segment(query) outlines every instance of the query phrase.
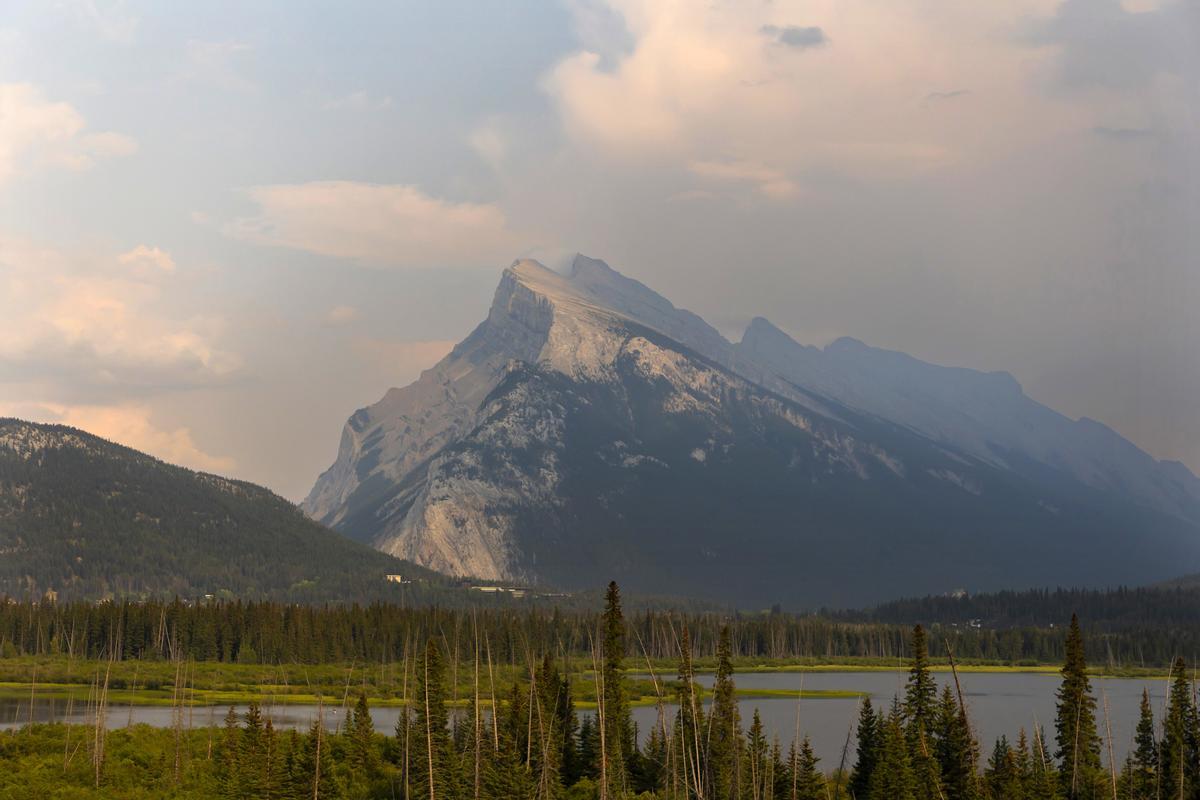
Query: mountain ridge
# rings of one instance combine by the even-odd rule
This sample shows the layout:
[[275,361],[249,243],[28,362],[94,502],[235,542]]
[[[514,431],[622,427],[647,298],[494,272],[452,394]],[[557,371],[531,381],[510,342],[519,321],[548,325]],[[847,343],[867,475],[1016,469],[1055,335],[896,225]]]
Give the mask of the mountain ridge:
[[172,465],[147,454],[72,427],[0,418],[0,584],[0,594],[38,597],[49,592],[67,598],[220,596],[322,601],[399,597],[399,586],[385,581],[386,574],[400,574],[410,581],[437,578],[423,568],[365,548],[312,521],[294,505],[259,485]]
[[[1058,527],[1082,538],[1081,520],[1098,527],[1097,540],[1121,541],[1115,527],[1132,530],[1141,514],[1166,549],[1189,563],[1199,557],[1200,480],[1170,465],[1161,464],[1108,429],[1075,422],[1027,397],[1012,375],[934,365],[845,338],[823,349],[802,345],[762,317],[752,321],[740,341],[732,344],[703,319],[595,259],[577,255],[567,275],[521,259],[504,271],[485,321],[416,382],[355,413],[345,428],[337,461],[316,484],[302,507],[315,518],[376,547],[448,573],[498,579],[550,580],[564,586],[626,574],[650,583],[636,556],[607,565],[613,575],[599,575],[593,566],[611,561],[601,549],[660,513],[639,486],[660,485],[660,499],[694,505],[688,485],[663,477],[673,470],[735,507],[753,497],[763,507],[746,510],[741,521],[714,507],[727,539],[741,535],[746,521],[780,529],[761,542],[789,554],[798,541],[834,552],[833,538],[852,535],[872,548],[885,547],[882,521],[870,522],[852,502],[891,508],[931,547],[948,546],[955,530],[988,529],[1007,513],[995,505],[1008,491],[1022,525],[1044,532]],[[682,509],[626,545],[652,563],[654,549],[674,542],[701,560],[723,548],[719,527]],[[766,496],[732,472],[724,484],[705,481],[735,464],[775,492]],[[1164,577],[1146,560],[1126,567],[1138,580]],[[1103,579],[1122,579],[1121,564],[1111,564]],[[696,593],[687,581],[667,587],[674,593]],[[936,587],[895,585],[892,595]],[[965,554],[981,577],[999,579]],[[683,530],[684,522],[707,529],[703,536]],[[1110,508],[1108,523],[1094,513],[1101,506]],[[804,523],[806,513],[819,515],[820,526]],[[581,530],[590,530],[596,542],[579,540]]]

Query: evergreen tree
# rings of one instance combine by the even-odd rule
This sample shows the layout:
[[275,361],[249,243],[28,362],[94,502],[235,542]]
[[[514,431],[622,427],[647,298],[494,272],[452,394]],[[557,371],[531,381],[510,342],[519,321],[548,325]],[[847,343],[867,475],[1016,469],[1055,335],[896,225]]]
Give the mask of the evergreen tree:
[[1177,658],[1172,667],[1173,679],[1168,699],[1161,746],[1161,795],[1166,800],[1192,800],[1198,792],[1195,777],[1197,749],[1196,744],[1196,712],[1190,683],[1186,671],[1186,666],[1183,658]]
[[863,697],[857,727],[857,758],[853,770],[849,787],[851,796],[860,800],[865,800],[871,796],[870,791],[872,776],[879,761],[882,744],[882,723],[872,706],[869,697]]
[[263,723],[260,705],[257,701],[251,701],[245,713],[238,749],[238,759],[242,796],[250,798],[258,798],[264,795],[266,789],[265,760],[266,752]]
[[946,800],[975,800],[979,796],[977,776],[976,747],[966,716],[952,689],[947,685],[943,690],[937,707],[935,749],[942,790]]
[[1126,779],[1130,796],[1139,800],[1155,797],[1159,764],[1159,746],[1156,738],[1153,713],[1147,690],[1144,689],[1140,704],[1140,713],[1135,735],[1135,747],[1126,770]]
[[731,637],[729,625],[724,625],[720,632],[717,649],[717,664],[707,738],[707,756],[709,789],[708,796],[714,800],[734,800],[738,784],[737,773],[740,722],[731,659]]
[[297,780],[294,782],[300,785],[302,797],[320,800],[335,800],[341,797],[341,793],[334,779],[331,737],[324,729],[322,719],[316,719],[312,724],[296,762]]
[[585,716],[580,724],[578,739],[579,778],[586,778],[592,781],[598,780],[599,773],[598,768],[600,756],[599,735],[598,726],[593,716]]
[[988,788],[989,796],[993,800],[1024,800],[1025,793],[1016,756],[1004,735],[997,740],[985,771],[985,781]]
[[436,641],[430,637],[416,671],[415,713],[412,729],[410,763],[414,800],[452,800],[456,795],[458,787],[455,753],[450,741],[443,658]]
[[908,742],[899,708],[895,707],[890,715],[884,720],[881,732],[878,760],[871,773],[869,788],[869,797],[873,800],[915,800],[915,783],[908,748]]
[[794,783],[796,790],[794,797],[789,794],[790,800],[827,800],[825,781],[817,766],[819,759],[815,756],[809,739],[806,735],[801,742],[799,752],[792,760],[792,769],[795,773],[794,778]]
[[216,753],[216,771],[222,798],[238,798],[242,796],[241,764],[239,756],[240,750],[240,733],[237,713],[234,707],[230,706],[224,720],[221,738]]
[[634,732],[628,700],[623,686],[623,664],[625,653],[625,626],[619,588],[615,582],[610,582],[607,590],[603,622],[603,674],[604,732],[603,741],[606,766],[605,770],[610,794],[620,797],[628,788],[630,768],[636,756]]
[[743,763],[741,771],[742,783],[740,797],[744,800],[764,800],[768,795],[769,747],[759,712],[755,709],[750,727],[747,733],[745,746],[742,758]]
[[356,783],[360,785],[368,785],[377,777],[379,769],[379,758],[375,743],[375,734],[373,721],[365,693],[360,693],[353,710],[347,730],[349,763],[353,771]]
[[1087,674],[1083,639],[1077,616],[1073,614],[1066,642],[1064,665],[1062,669],[1062,683],[1057,693],[1056,740],[1058,748],[1057,754],[1061,767],[1060,779],[1063,795],[1069,800],[1093,800],[1098,794],[1102,776],[1100,762],[1100,742],[1096,727],[1095,716],[1096,701],[1092,694]]
[[929,732],[933,730],[937,704],[937,686],[930,670],[926,633],[921,625],[916,625],[913,629],[910,642],[912,654],[912,662],[907,683],[904,704],[905,720],[910,732],[921,731]]
[[1034,731],[1034,741],[1030,751],[1030,774],[1026,782],[1026,794],[1030,800],[1057,800],[1061,797],[1060,788],[1060,781],[1047,752],[1045,734],[1039,726]]

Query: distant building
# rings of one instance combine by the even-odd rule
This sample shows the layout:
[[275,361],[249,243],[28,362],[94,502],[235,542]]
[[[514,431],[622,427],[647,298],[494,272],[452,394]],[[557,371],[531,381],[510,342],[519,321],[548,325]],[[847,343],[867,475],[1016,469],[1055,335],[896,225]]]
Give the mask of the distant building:
[[401,584],[407,584],[412,582],[411,580],[405,579],[403,575],[397,574],[385,574],[385,579],[389,582]]

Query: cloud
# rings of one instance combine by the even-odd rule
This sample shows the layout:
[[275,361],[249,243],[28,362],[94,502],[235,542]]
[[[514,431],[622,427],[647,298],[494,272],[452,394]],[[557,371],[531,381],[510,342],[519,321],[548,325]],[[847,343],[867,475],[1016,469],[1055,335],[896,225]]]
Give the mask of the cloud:
[[218,456],[207,453],[196,444],[188,427],[160,428],[152,420],[153,414],[147,406],[136,404],[110,406],[78,405],[74,406],[51,403],[0,403],[0,416],[12,416],[37,422],[68,425],[149,454],[168,462],[202,471],[227,474],[236,468],[235,460],[226,456]]
[[[1033,54],[996,33],[1020,20],[1026,9],[976,4],[948,19],[920,6],[858,2],[831,4],[776,3],[753,5],[664,3],[647,0],[612,0],[608,5],[622,16],[631,44],[592,42],[560,59],[545,75],[541,84],[559,118],[572,158],[601,158],[648,176],[653,170],[694,172],[689,165],[725,162],[752,163],[791,182],[762,184],[769,191],[793,196],[811,176],[835,174],[857,181],[891,180],[998,156],[1054,128],[1080,127],[1064,110],[1028,92],[1028,72],[1053,54]],[[967,85],[988,95],[991,106],[934,122],[921,100],[931,86]],[[847,31],[835,47],[823,48],[819,58],[792,58],[784,51],[819,47],[840,29]],[[994,123],[998,114],[1003,119],[1037,118],[1041,124],[1024,129]],[[785,23],[801,13],[812,23],[802,27]],[[780,46],[764,47],[764,35]]]
[[754,183],[760,192],[775,199],[785,199],[795,196],[799,190],[797,184],[782,172],[757,163],[744,161],[694,161],[688,165],[689,170],[699,176],[723,181],[744,182]]
[[445,267],[494,265],[509,260],[519,248],[517,237],[509,230],[504,213],[495,205],[485,203],[453,202],[430,197],[415,186],[398,184],[385,185],[340,181],[255,187],[248,194],[259,205],[259,214],[237,220],[226,230],[233,237],[262,244],[289,248],[353,260],[377,267]]
[[87,132],[84,118],[69,103],[49,101],[36,86],[24,83],[0,84],[0,185],[15,175],[32,172],[37,167],[48,166],[77,170],[89,169],[99,159],[132,155],[137,149],[137,143],[127,135],[111,132]]
[[0,394],[24,393],[30,398],[53,402],[109,402],[183,388],[218,384],[232,378],[240,366],[240,358],[216,344],[224,322],[219,318],[183,313],[170,302],[178,288],[161,283],[173,276],[163,265],[174,263],[167,252],[142,246],[121,255],[73,254],[25,240],[0,236]]
[[791,25],[782,27],[771,24],[761,26],[760,31],[777,43],[800,50],[824,46],[830,41],[820,27],[813,26],[803,27]]
[[116,260],[120,263],[139,269],[150,267],[159,271],[169,273],[175,271],[175,263],[170,254],[157,247],[152,247],[142,244],[127,252],[119,255]]

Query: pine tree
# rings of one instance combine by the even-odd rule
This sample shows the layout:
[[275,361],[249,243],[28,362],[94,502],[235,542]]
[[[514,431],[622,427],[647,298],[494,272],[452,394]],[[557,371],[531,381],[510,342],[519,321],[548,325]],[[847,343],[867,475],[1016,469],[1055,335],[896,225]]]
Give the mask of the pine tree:
[[1024,786],[1021,779],[1016,757],[1005,736],[1001,736],[996,743],[985,771],[985,779],[991,800],[1024,800]]
[[937,686],[930,670],[926,633],[921,625],[917,625],[913,628],[910,644],[912,652],[912,662],[907,683],[904,704],[904,713],[905,721],[910,731],[931,731],[934,726],[937,702]]
[[1077,616],[1073,614],[1066,642],[1066,655],[1062,673],[1062,683],[1057,693],[1056,741],[1058,747],[1057,754],[1061,767],[1060,779],[1064,796],[1069,800],[1091,800],[1097,797],[1101,775],[1100,756],[1100,742],[1096,727],[1095,716],[1096,702],[1087,676],[1083,639]]
[[767,779],[768,773],[769,748],[759,712],[755,708],[750,728],[747,733],[745,746],[742,759],[743,765],[741,771],[742,785],[740,797],[744,800],[763,800],[767,797],[768,785]]
[[802,740],[798,754],[792,760],[792,768],[795,772],[794,780],[796,791],[794,798],[789,795],[790,800],[827,800],[825,781],[823,776],[817,767],[819,760],[814,753],[809,739],[806,735]]
[[1155,794],[1159,764],[1159,746],[1156,738],[1153,712],[1147,690],[1144,689],[1140,704],[1140,712],[1135,734],[1135,746],[1126,774],[1130,795],[1139,800],[1152,798]]
[[301,748],[301,752],[295,762],[296,773],[294,783],[299,784],[301,796],[307,800],[311,798],[318,800],[335,800],[342,795],[334,779],[331,738],[324,729],[322,720],[318,718],[313,722]]
[[230,706],[224,718],[224,724],[216,755],[216,770],[222,798],[240,798],[243,792],[241,779],[239,754],[240,734],[237,712],[234,707]]
[[947,800],[976,800],[979,795],[977,778],[976,747],[967,719],[952,689],[947,685],[943,690],[937,709],[935,746],[934,750],[938,761],[942,792]]
[[353,710],[347,732],[349,748],[349,762],[357,777],[368,783],[377,776],[379,765],[378,755],[375,745],[375,734],[373,721],[365,693],[360,693]]
[[851,796],[860,800],[865,800],[871,796],[870,791],[872,776],[880,759],[882,742],[882,723],[872,706],[869,697],[864,697],[861,704],[857,730],[857,756],[849,786]]
[[262,797],[266,789],[265,760],[266,752],[262,714],[257,700],[249,704],[245,715],[238,748],[238,769],[243,796],[254,798]]
[[878,761],[871,773],[868,796],[874,800],[915,800],[915,784],[902,717],[897,705],[885,720],[882,726]]
[[1034,740],[1030,753],[1030,775],[1026,783],[1026,794],[1030,800],[1057,800],[1061,797],[1060,788],[1060,781],[1048,754],[1046,747],[1045,733],[1040,727],[1034,728]]
[[416,670],[415,716],[412,728],[411,764],[413,800],[453,800],[457,788],[455,754],[450,741],[443,658],[436,641],[431,638],[427,643],[423,656]]
[[604,730],[603,743],[609,794],[619,796],[625,792],[629,784],[630,771],[635,757],[634,734],[629,704],[623,684],[623,664],[625,653],[625,626],[619,588],[615,582],[610,582],[607,590],[603,622],[603,674]]
[[1196,739],[1196,715],[1191,686],[1186,673],[1186,666],[1183,658],[1177,658],[1172,667],[1173,679],[1169,695],[1161,746],[1161,794],[1164,800],[1192,799],[1197,788],[1195,779]]
[[707,795],[714,800],[734,800],[737,784],[737,754],[740,748],[738,732],[740,723],[731,657],[731,636],[729,626],[725,625],[721,629],[717,650],[717,664],[707,738],[707,754],[709,789]]

